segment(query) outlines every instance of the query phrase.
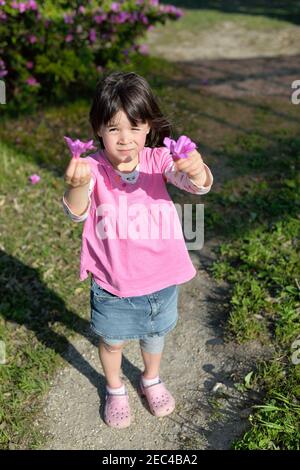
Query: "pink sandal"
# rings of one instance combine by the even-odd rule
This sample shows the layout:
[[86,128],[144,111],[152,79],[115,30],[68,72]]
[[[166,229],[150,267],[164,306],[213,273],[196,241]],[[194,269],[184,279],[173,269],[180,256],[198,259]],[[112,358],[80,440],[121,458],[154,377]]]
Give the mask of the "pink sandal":
[[106,398],[104,413],[104,419],[107,425],[111,427],[120,428],[125,428],[129,426],[131,422],[131,416],[129,404],[129,399],[127,391],[122,395],[118,395],[110,394],[106,391]]
[[161,380],[156,384],[144,387],[142,383],[142,379],[140,379],[140,383],[138,392],[141,397],[145,396],[148,402],[149,408],[153,415],[157,417],[161,417],[166,416],[173,412],[175,408],[175,400],[171,394],[166,388],[164,384]]

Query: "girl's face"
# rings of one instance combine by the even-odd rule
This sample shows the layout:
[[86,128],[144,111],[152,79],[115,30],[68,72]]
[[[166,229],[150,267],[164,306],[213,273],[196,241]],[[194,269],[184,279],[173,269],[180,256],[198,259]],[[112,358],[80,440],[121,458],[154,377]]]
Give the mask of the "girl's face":
[[112,163],[117,165],[121,163],[129,163],[138,159],[138,153],[144,148],[147,135],[150,130],[148,123],[140,123],[135,127],[131,124],[123,110],[120,110],[107,125],[101,127],[99,134],[102,138],[107,156]]

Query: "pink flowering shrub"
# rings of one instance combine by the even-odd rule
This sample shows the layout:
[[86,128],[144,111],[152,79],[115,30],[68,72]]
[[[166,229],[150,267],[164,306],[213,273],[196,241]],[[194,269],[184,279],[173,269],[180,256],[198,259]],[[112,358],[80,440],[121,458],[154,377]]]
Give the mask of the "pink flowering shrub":
[[[116,64],[121,65],[130,61],[133,54],[148,54],[147,45],[136,44],[138,40],[157,23],[163,23],[168,19],[179,19],[183,11],[171,5],[161,5],[158,0],[127,0],[119,1],[73,0],[67,1],[59,0],[53,1],[53,9],[48,10],[43,7],[44,1],[28,0],[0,0],[0,79],[5,81],[8,107],[17,105],[17,109],[26,109],[43,100],[59,99],[80,93],[93,86],[99,75],[107,68]],[[51,2],[47,1],[48,8]]]

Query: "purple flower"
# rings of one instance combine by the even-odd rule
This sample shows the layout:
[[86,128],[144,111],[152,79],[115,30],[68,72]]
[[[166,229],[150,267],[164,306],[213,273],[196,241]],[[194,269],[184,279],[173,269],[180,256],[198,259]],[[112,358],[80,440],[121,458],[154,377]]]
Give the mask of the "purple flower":
[[91,42],[95,42],[97,40],[97,36],[96,31],[95,29],[91,29],[89,32],[89,38]]
[[131,16],[126,12],[121,12],[117,15],[115,15],[115,22],[121,24],[125,22],[126,22],[126,20]]
[[36,77],[29,77],[26,81],[27,84],[31,86],[38,86],[39,84],[39,82],[34,78]]
[[83,142],[78,139],[74,141],[70,140],[72,139],[64,135],[64,138],[68,145],[72,154],[72,158],[79,159],[81,154],[85,152],[90,149],[96,149],[93,145],[93,140],[91,140],[87,142]]
[[27,4],[27,8],[31,9],[32,10],[37,10],[38,8],[37,4],[35,0],[29,0]]
[[6,2],[4,1],[6,0],[0,0],[0,6],[4,6]]
[[26,67],[29,69],[32,69],[34,64],[32,63],[34,62],[29,61],[26,63]]
[[167,137],[163,140],[164,145],[169,149],[171,154],[172,154],[173,159],[176,160],[182,158],[188,158],[188,152],[190,152],[196,148],[196,144],[191,141],[187,136],[183,135],[176,141],[171,139]]
[[21,4],[20,2],[18,6],[20,13],[21,13],[25,12],[27,8],[27,4],[23,2],[21,2]]
[[98,24],[99,24],[106,20],[107,16],[107,14],[105,13],[101,13],[103,14],[95,15],[94,17],[94,21]]
[[73,24],[74,20],[74,13],[70,14],[64,14],[64,22],[67,24]]
[[[11,6],[14,9],[19,10],[20,13],[24,13],[27,10],[38,10],[38,6],[35,0],[27,0],[27,2],[22,2],[18,3],[16,0],[12,1]],[[5,3],[6,2],[0,4],[0,5],[4,5]]]
[[161,5],[160,4],[159,9],[162,13],[167,13],[172,14],[176,16],[176,18],[183,16],[183,12],[181,9],[174,7],[176,6],[170,5]]
[[68,34],[65,39],[66,42],[71,42],[73,39],[73,35],[72,34]]
[[147,17],[143,14],[141,14],[140,18],[143,24],[149,24],[149,21]]
[[29,42],[32,44],[37,42],[37,40],[36,36],[32,34],[32,35],[29,36]]
[[138,12],[134,11],[136,12],[131,13],[129,21],[131,23],[137,22],[139,21],[139,17]]
[[40,177],[39,175],[35,174],[31,175],[28,179],[30,180],[31,184],[35,184],[39,182],[41,178]]
[[85,13],[85,7],[81,5],[79,8],[79,12],[83,14]]
[[111,11],[116,12],[120,11],[120,9],[121,5],[117,2],[112,2],[111,7]]
[[149,51],[149,48],[147,44],[141,44],[139,47],[139,52],[143,55],[148,55]]

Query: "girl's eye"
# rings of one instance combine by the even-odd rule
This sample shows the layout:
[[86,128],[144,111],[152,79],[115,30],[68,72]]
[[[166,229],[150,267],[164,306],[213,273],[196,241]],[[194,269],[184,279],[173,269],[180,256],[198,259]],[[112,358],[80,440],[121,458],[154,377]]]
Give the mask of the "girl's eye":
[[[109,132],[117,130],[117,128],[111,128],[110,127]],[[137,128],[131,128],[135,131],[139,131],[141,129]]]

